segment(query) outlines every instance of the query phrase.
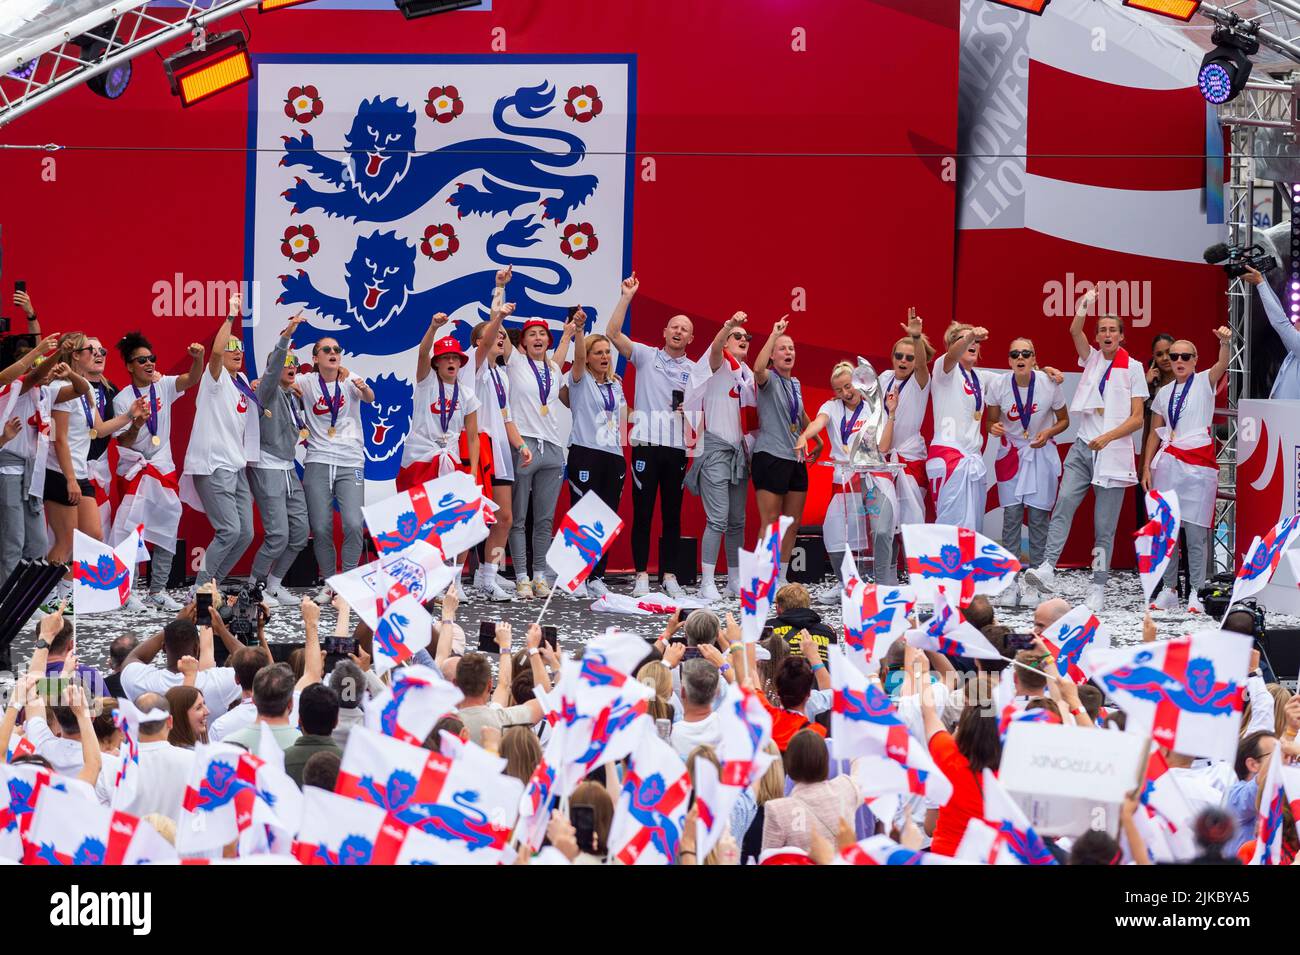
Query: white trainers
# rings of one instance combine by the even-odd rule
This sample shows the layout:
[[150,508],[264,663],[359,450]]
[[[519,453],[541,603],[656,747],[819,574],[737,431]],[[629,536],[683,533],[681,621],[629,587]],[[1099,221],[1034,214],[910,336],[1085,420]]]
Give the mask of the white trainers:
[[1019,607],[1021,600],[1020,588],[1017,584],[1013,583],[998,596],[996,603],[997,607],[1012,609]]
[[135,592],[131,592],[123,608],[126,611],[135,613],[144,612],[148,609],[145,604]]
[[838,586],[823,589],[818,595],[816,599],[817,604],[823,606],[832,606],[840,604],[840,595],[843,587]]
[[540,598],[545,598],[549,596],[551,592],[551,587],[547,583],[543,577],[539,575],[532,583],[532,591],[534,596]]
[[740,583],[738,573],[729,572],[725,592],[734,597],[739,597],[740,591]]
[[532,583],[528,578],[519,578],[516,582],[516,596],[520,599],[531,600],[533,596]]
[[1176,612],[1181,608],[1181,603],[1178,595],[1175,590],[1165,587],[1150,605],[1149,609],[1167,612]]
[[587,582],[588,593],[594,598],[599,599],[609,594],[610,590],[602,578],[590,578]]
[[698,588],[696,595],[698,599],[707,603],[711,603],[721,601],[722,597],[716,586],[716,582],[710,579],[705,579]]
[[1050,564],[1045,563],[1035,568],[1030,568],[1024,572],[1024,580],[1036,589],[1043,592],[1054,592],[1058,586],[1054,569]]
[[1205,614],[1205,609],[1196,592],[1191,592],[1187,609],[1187,614]]
[[476,589],[486,590],[484,570],[484,565],[480,563],[475,569],[473,574],[471,586]]
[[662,581],[663,590],[667,595],[676,599],[680,599],[686,596],[684,591],[678,582],[674,574],[664,574]]
[[268,583],[263,591],[263,596],[264,602],[273,602],[278,605],[287,607],[292,606],[298,606],[301,601],[281,585],[272,585]]
[[633,597],[639,597],[644,596],[650,593],[649,579],[648,574],[643,573],[636,575],[634,587],[632,594]]
[[1094,613],[1098,613],[1104,608],[1105,602],[1105,590],[1104,585],[1095,584],[1090,587],[1085,603],[1088,608]]
[[1041,602],[1042,598],[1040,594],[1037,590],[1025,583],[1018,584],[1020,588],[1020,606],[1025,607],[1034,608]]
[[169,612],[177,612],[183,609],[183,605],[172,598],[164,591],[148,594],[144,601],[145,606]]
[[333,598],[335,594],[332,588],[327,585],[323,585],[319,592],[312,598],[315,603],[320,606],[325,606],[329,604]]

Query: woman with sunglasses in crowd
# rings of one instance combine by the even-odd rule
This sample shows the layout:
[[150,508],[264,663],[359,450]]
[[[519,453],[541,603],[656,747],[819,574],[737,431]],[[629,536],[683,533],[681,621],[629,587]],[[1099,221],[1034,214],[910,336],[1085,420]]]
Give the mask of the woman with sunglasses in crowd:
[[987,405],[988,391],[994,380],[993,373],[977,369],[981,344],[988,338],[988,330],[953,321],[944,335],[945,353],[936,360],[932,370],[933,438],[925,465],[936,510],[935,523],[962,527],[978,532],[982,530],[985,507],[987,474],[983,459],[982,423]]
[[925,462],[928,451],[922,427],[930,399],[930,385],[929,364],[935,353],[923,331],[923,324],[914,307],[909,309],[907,322],[901,325],[906,335],[894,344],[892,351],[892,367],[878,376],[882,395],[894,394],[896,398],[896,425],[891,462],[903,465],[894,478],[898,505],[897,523],[926,523],[925,504],[927,482],[925,472]]
[[[1169,347],[1174,380],[1160,389],[1152,402],[1151,430],[1144,448],[1141,485],[1148,490],[1177,493],[1181,522],[1188,549],[1187,561],[1190,592],[1187,613],[1204,613],[1198,591],[1208,578],[1209,538],[1218,486],[1218,468],[1212,433],[1216,387],[1228,369],[1231,330],[1221,326],[1214,331],[1219,343],[1217,362],[1206,372],[1196,372],[1197,350],[1193,342],[1179,339]],[[1179,566],[1178,551],[1173,551],[1164,578],[1165,588],[1150,608],[1173,612],[1180,606],[1177,584]]]
[[248,465],[260,462],[260,419],[268,413],[242,372],[244,356],[240,339],[232,334],[232,324],[240,312],[241,300],[238,292],[230,297],[229,315],[218,330],[198,389],[193,427],[188,443],[181,486],[181,500],[205,512],[214,532],[196,576],[196,591],[215,579],[219,585],[251,543],[254,535],[252,496],[246,470]]
[[334,515],[336,503],[343,529],[342,573],[358,567],[362,551],[364,528],[363,520],[365,447],[360,413],[361,403],[374,401],[373,391],[362,377],[350,374],[341,362],[342,349],[336,339],[326,336],[317,341],[312,350],[316,372],[298,378],[306,410],[307,448],[302,482],[305,491],[314,550],[323,586],[314,599],[320,605],[328,604],[335,594],[325,581],[339,571],[334,540]]
[[[110,496],[112,477],[107,451],[112,435],[100,433],[91,440],[88,458],[88,471],[100,512],[101,526],[106,532],[113,526],[112,502]],[[115,397],[119,390],[105,377],[107,350],[97,337],[88,335],[85,347],[91,360],[84,364],[82,375],[91,387],[90,401],[95,404],[102,420],[112,417]]]
[[134,402],[127,412],[105,421],[101,418],[90,387],[82,373],[96,366],[102,374],[104,360],[103,349],[92,345],[82,332],[64,334],[60,341],[59,353],[71,356],[65,382],[73,388],[73,396],[52,406],[52,425],[57,471],[49,461],[43,490],[48,524],[53,536],[48,558],[52,563],[70,563],[67,575],[58,585],[56,597],[60,601],[72,595],[73,531],[78,530],[97,541],[104,538],[99,507],[89,475],[89,454],[91,441],[100,434],[111,435],[143,418],[147,411],[145,400]]
[[532,463],[532,453],[521,436],[511,413],[511,377],[504,365],[512,349],[509,336],[501,325],[513,313],[515,305],[504,301],[504,289],[511,275],[511,267],[498,271],[489,320],[475,326],[471,334],[470,362],[466,367],[474,382],[480,404],[479,431],[490,439],[491,453],[490,493],[498,509],[484,545],[484,559],[475,571],[474,586],[494,601],[511,601],[516,596],[500,585],[499,570],[504,566],[510,531],[513,522],[514,456],[517,452],[525,468]]
[[[797,347],[787,331],[789,321],[784,317],[775,323],[769,337],[756,358],[753,372],[756,386],[759,428],[750,469],[762,528],[775,524],[782,515],[795,519],[782,540],[778,586],[785,586],[790,557],[800,524],[808,489],[807,466],[804,453],[796,450],[797,439],[810,420],[804,407],[801,384],[793,374]],[[813,457],[820,455],[823,443],[820,437],[812,437]]]
[[[626,473],[626,462],[623,452],[623,438],[626,432],[627,404],[621,379],[614,373],[612,344],[603,334],[585,335],[586,312],[579,307],[574,314],[574,354],[567,384],[561,390],[561,398],[571,410],[572,424],[566,471],[570,489],[570,509],[588,493],[595,493],[613,512],[619,509]],[[602,555],[589,576],[573,593],[573,597],[604,596],[610,591],[603,580],[608,556]]]
[[204,348],[196,342],[187,348],[192,365],[182,376],[159,375],[153,345],[140,331],[126,333],[116,346],[130,377],[128,385],[115,395],[111,406],[117,415],[127,414],[137,401],[146,401],[146,415],[117,435],[118,453],[117,474],[125,485],[109,540],[116,546],[138,526],[144,525],[144,539],[151,547],[148,593],[143,601],[132,593],[126,607],[135,611],[149,607],[174,613],[182,607],[166,593],[176,549],[182,509],[178,491],[178,476],[171,445],[171,409],[181,394],[201,381],[204,368]]
[[[1029,562],[1024,566],[1037,566],[1043,561],[1051,515],[1061,472],[1060,458],[1053,438],[1068,428],[1069,418],[1063,393],[1049,374],[1037,368],[1033,341],[1018,337],[1011,342],[1008,355],[1011,373],[995,379],[989,390],[989,442],[998,441],[995,472],[1002,515],[1001,545],[1015,556],[1021,554],[1021,527],[1027,516],[1029,528]],[[1022,594],[1018,581],[1001,594],[1000,605],[1012,607],[1039,602],[1032,590]]]

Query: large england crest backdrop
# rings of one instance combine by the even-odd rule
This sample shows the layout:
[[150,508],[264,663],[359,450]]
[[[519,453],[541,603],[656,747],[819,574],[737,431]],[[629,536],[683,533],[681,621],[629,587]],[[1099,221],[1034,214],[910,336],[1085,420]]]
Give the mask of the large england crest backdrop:
[[635,66],[631,57],[311,56],[257,57],[251,97],[247,273],[256,291],[252,320],[244,326],[249,368],[258,372],[288,319],[301,309],[306,318],[293,340],[296,356],[309,363],[312,343],[327,335],[340,341],[346,367],[369,380],[377,401],[361,410],[367,434],[367,475],[371,499],[392,489],[411,420],[417,347],[434,313],[446,311],[463,346],[474,324],[486,320],[497,269],[514,266],[506,300],[516,303],[515,325],[527,318],[546,318],[558,332],[571,305],[584,305],[590,327],[602,328],[629,268]]

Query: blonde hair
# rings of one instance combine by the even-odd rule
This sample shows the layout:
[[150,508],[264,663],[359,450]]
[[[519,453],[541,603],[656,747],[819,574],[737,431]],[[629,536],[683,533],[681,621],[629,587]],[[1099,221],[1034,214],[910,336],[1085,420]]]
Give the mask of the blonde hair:
[[1018,341],[1027,343],[1032,351],[1036,351],[1036,347],[1032,339],[1025,336],[1016,336],[1011,341],[1009,347],[1014,345]]
[[944,337],[945,345],[950,346],[955,342],[966,332],[972,329],[972,325],[955,321],[950,324],[945,332]]
[[851,363],[847,361],[839,361],[832,369],[830,375],[830,381],[833,382],[835,378],[842,374],[848,374],[851,376],[855,370],[855,366]]
[[[926,360],[930,355],[934,354],[934,349],[927,335],[923,334],[919,339],[922,350],[921,360]],[[905,345],[912,347],[915,355],[916,341],[909,336],[904,336],[896,341],[893,346],[893,351]]]
[[765,773],[758,781],[755,792],[755,801],[760,806],[773,799],[783,798],[785,794],[785,778],[784,765],[779,752],[774,743],[770,742],[764,748],[765,752],[775,757]]
[[648,711],[653,719],[672,719],[672,709],[670,701],[673,685],[671,672],[666,665],[658,661],[651,661],[642,666],[637,673],[637,679],[654,691],[655,699],[649,702]]

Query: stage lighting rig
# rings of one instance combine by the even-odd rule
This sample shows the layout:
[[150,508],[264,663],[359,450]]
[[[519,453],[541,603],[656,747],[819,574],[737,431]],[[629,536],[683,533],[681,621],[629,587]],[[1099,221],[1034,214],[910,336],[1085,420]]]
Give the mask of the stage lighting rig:
[[1201,0],[1123,0],[1124,6],[1179,20],[1183,22],[1189,22],[1201,6]]
[[394,0],[396,7],[403,15],[408,20],[480,5],[482,0]]
[[[87,87],[95,94],[110,100],[116,99],[124,93],[132,77],[132,66],[129,58],[116,63],[107,70],[92,77],[86,81]],[[79,48],[82,59],[88,61],[99,61],[103,59],[113,38],[119,21],[115,19],[77,37],[73,41]]]
[[200,49],[188,48],[167,58],[163,64],[173,95],[179,96],[185,108],[225,90],[248,81],[252,76],[246,38],[241,31],[235,30],[207,36]]
[[1258,52],[1260,45],[1254,34],[1257,25],[1243,20],[1236,28],[1221,25],[1216,27],[1212,35],[1215,48],[1204,56],[1198,76],[1198,85],[1205,99],[1213,105],[1221,105],[1234,99],[1245,87],[1252,69],[1252,63],[1249,57]]

